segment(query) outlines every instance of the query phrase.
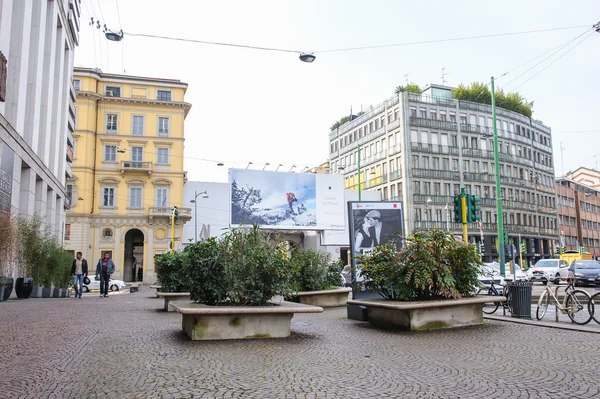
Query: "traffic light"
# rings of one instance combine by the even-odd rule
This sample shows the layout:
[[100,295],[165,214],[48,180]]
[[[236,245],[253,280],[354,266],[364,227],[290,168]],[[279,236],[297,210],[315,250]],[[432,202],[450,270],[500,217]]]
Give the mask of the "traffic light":
[[462,205],[461,196],[459,195],[455,195],[454,198],[454,208],[453,206],[454,221],[458,223],[462,223]]
[[585,247],[581,246],[579,248],[579,254],[584,254],[584,248]]
[[174,206],[173,209],[173,214],[174,220],[178,220],[179,218],[179,214],[177,206]]
[[479,243],[479,248],[480,254],[482,254],[486,251],[485,250],[484,242],[483,241]]
[[557,245],[554,249],[556,250],[554,251],[555,255],[560,255],[560,247],[558,246]]
[[525,253],[527,252],[526,248],[526,244],[523,242],[521,243],[520,244],[520,251],[521,253]]
[[481,220],[481,213],[480,215],[481,208],[478,203],[481,201],[480,197],[475,195],[467,195],[467,220],[469,223],[474,222]]

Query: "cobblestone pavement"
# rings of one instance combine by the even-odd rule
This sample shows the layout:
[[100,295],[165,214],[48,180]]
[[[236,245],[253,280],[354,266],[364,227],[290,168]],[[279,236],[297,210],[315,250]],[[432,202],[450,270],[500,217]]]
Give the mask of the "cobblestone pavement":
[[443,331],[412,333],[377,330],[368,324],[346,319],[346,308],[327,310],[321,314],[296,315],[293,319],[292,336],[288,339],[208,342],[190,341],[181,331],[181,316],[162,311],[162,301],[151,297],[155,293],[146,287],[130,295],[115,295],[108,298],[12,300],[0,303],[0,398],[314,398],[600,398],[599,369],[600,363],[597,334],[561,330],[487,320],[482,326]]

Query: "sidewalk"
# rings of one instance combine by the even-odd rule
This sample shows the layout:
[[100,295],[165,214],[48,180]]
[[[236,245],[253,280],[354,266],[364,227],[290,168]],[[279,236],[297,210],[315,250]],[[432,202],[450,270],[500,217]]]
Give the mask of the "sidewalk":
[[549,306],[546,314],[542,320],[538,321],[536,317],[537,304],[532,305],[531,314],[531,319],[523,319],[512,317],[510,313],[503,315],[501,307],[495,313],[490,315],[484,314],[484,319],[500,321],[528,325],[551,328],[600,334],[600,324],[596,323],[593,319],[586,325],[580,325],[573,323],[567,315],[559,312],[559,322],[556,321],[555,306]]

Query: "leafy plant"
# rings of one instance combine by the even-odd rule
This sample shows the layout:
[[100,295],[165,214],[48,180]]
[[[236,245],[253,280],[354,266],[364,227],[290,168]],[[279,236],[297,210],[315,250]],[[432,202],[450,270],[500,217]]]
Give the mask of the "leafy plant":
[[18,246],[18,232],[16,220],[9,213],[0,213],[0,276],[5,276],[12,277],[13,267],[16,257],[16,250]]
[[331,263],[328,254],[310,249],[301,249],[294,253],[290,261],[290,265],[293,272],[293,289],[296,291],[315,291],[329,289],[336,287],[340,285],[340,271],[335,263]]
[[[505,93],[501,90],[495,92],[495,96],[496,106],[521,114],[527,117],[532,117],[533,102],[528,102],[518,93]],[[491,104],[491,92],[487,84],[477,82],[473,82],[470,86],[460,85],[454,91],[454,98],[460,100],[465,100],[485,104]]]
[[396,87],[395,91],[395,95],[403,92],[418,93],[418,94],[422,93],[422,91],[419,85],[412,83],[405,86],[400,85]]
[[187,246],[184,252],[187,256],[191,300],[210,305],[265,305],[275,295],[287,295],[290,291],[290,283],[291,272],[283,242],[279,237],[260,230],[256,225],[249,229],[235,229],[224,235],[218,240],[214,238]]
[[377,248],[369,254],[360,256],[357,261],[362,264],[362,274],[366,287],[371,291],[380,293],[385,299],[406,301],[417,300],[425,300],[445,298],[457,298],[470,295],[473,286],[477,284],[478,266],[481,262],[472,245],[466,245],[458,241],[451,232],[436,229],[427,231],[417,231],[411,236],[406,239],[406,246],[399,252],[393,244],[384,245]]
[[155,266],[157,279],[162,287],[161,292],[189,292],[189,277],[186,268],[186,254],[176,252],[175,254],[166,253],[155,256]]
[[332,131],[337,129],[346,123],[355,119],[359,116],[363,115],[365,113],[362,111],[356,114],[345,116],[333,124],[331,125],[330,130]]

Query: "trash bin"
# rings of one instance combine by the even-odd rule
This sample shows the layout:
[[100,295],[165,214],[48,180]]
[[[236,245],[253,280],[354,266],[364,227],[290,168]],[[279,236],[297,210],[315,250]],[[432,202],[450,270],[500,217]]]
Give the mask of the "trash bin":
[[517,281],[513,282],[508,282],[507,287],[509,291],[510,304],[509,304],[511,311],[512,317],[526,319],[531,319],[531,307],[532,289],[533,283],[529,281]]

